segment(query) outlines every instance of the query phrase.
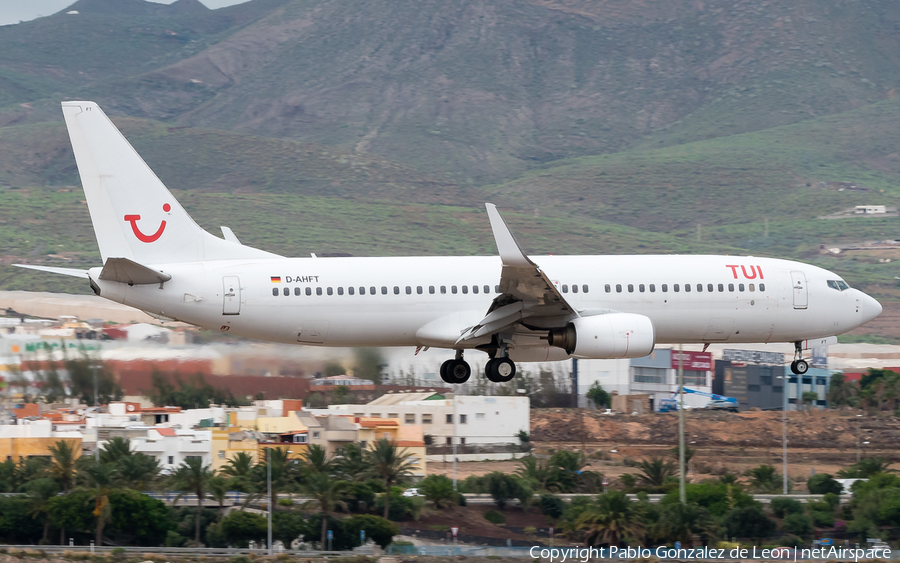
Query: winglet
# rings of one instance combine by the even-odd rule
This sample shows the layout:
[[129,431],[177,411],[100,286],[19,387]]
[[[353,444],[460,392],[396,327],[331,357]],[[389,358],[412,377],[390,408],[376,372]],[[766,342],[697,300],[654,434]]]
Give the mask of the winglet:
[[495,240],[501,260],[504,266],[521,267],[535,267],[534,263],[526,256],[512,234],[507,225],[497,210],[495,205],[490,203],[485,203],[486,207]]

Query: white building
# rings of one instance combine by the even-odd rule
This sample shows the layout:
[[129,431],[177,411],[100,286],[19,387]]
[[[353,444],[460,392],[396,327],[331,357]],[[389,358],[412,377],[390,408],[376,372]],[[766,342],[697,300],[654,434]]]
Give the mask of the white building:
[[399,393],[384,395],[366,405],[331,405],[322,413],[397,419],[401,425],[422,425],[424,435],[432,437],[434,445],[452,444],[456,435],[456,443],[461,445],[520,444],[518,436],[520,432],[530,433],[530,407],[528,397],[492,396],[470,396],[448,395],[446,399],[435,393]]
[[855,214],[885,214],[887,210],[885,205],[859,205],[855,207]]
[[131,438],[132,450],[152,456],[158,460],[164,474],[171,473],[180,465],[189,458],[199,458],[204,466],[212,464],[212,432],[208,430],[188,430],[155,426],[147,428],[146,436]]

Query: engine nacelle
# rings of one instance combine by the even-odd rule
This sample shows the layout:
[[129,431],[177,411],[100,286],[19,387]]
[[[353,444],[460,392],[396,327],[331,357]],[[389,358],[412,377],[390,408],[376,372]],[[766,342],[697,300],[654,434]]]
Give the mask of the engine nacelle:
[[561,348],[574,357],[589,359],[606,359],[642,357],[650,354],[655,346],[655,330],[650,319],[643,315],[627,313],[611,313],[577,318],[561,329],[551,329],[549,336],[549,345]]

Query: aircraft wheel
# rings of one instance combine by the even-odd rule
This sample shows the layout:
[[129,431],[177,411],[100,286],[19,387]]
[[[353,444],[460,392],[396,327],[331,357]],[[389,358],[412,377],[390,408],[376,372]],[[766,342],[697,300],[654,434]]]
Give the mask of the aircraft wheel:
[[806,374],[809,368],[809,363],[805,360],[801,359],[792,363],[792,370],[794,374],[801,375]]
[[446,382],[452,384],[461,384],[466,382],[469,378],[471,374],[471,369],[468,363],[463,360],[452,359],[442,363],[441,372],[442,379]]
[[516,374],[516,368],[514,362],[507,357],[497,357],[488,361],[485,367],[485,374],[488,380],[497,383],[507,382],[513,379]]

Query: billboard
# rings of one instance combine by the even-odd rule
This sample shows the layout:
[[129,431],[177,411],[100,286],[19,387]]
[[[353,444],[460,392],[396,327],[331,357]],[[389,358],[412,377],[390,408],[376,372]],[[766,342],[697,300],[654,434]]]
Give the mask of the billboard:
[[757,364],[772,365],[784,365],[784,354],[776,352],[728,349],[723,350],[723,360],[726,361]]
[[679,357],[681,357],[684,370],[703,371],[709,371],[713,369],[713,365],[712,354],[708,352],[702,352],[684,351],[680,353],[676,350],[672,350],[670,357],[672,369],[678,369],[679,365]]

